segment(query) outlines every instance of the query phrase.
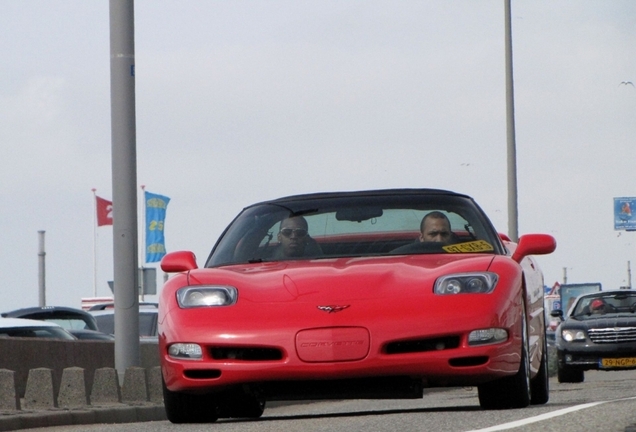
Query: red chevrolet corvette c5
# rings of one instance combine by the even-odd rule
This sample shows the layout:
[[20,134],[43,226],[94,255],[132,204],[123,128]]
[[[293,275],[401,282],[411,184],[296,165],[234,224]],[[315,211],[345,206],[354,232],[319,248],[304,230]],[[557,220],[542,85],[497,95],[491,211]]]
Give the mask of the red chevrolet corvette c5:
[[498,233],[473,198],[458,193],[428,189],[385,190],[298,195],[255,204],[244,209],[221,235],[203,267],[198,268],[194,254],[186,251],[170,252],[161,261],[163,271],[174,273],[163,287],[159,304],[159,344],[167,417],[174,423],[211,422],[223,417],[260,417],[268,400],[420,398],[427,387],[477,386],[480,406],[485,409],[519,408],[547,402],[549,395],[543,300],[543,277],[533,255],[552,253],[557,245],[553,237],[543,234],[522,235],[516,244]]

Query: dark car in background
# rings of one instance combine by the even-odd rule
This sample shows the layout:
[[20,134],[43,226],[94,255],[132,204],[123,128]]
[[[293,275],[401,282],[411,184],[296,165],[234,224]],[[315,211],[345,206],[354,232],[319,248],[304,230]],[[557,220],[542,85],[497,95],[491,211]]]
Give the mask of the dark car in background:
[[24,308],[2,313],[1,316],[8,318],[19,318],[50,322],[59,325],[78,338],[82,340],[113,340],[113,336],[99,331],[95,318],[89,313],[83,310],[64,306],[43,306],[41,307],[34,307]]
[[615,370],[636,369],[636,291],[621,289],[623,290],[601,291],[579,296],[565,317],[562,310],[552,311],[551,315],[561,321],[556,331],[556,344],[558,363],[558,382],[579,383],[584,381],[584,371],[589,370]]

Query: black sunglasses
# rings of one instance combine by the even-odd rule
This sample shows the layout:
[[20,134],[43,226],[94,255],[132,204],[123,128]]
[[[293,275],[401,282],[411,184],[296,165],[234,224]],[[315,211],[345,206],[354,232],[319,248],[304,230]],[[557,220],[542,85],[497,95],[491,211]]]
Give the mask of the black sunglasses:
[[309,232],[305,229],[300,228],[294,229],[289,228],[285,228],[280,230],[280,234],[287,238],[291,238],[293,234],[298,238],[302,238],[306,236]]

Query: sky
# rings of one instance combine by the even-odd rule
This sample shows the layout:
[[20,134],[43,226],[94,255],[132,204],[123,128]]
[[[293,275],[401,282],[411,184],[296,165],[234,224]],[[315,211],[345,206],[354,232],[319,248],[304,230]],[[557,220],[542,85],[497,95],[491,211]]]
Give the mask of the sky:
[[[136,146],[138,188],[170,197],[164,231],[167,250],[192,250],[202,265],[219,235],[245,205],[300,193],[397,188],[438,188],[469,194],[482,206],[499,232],[508,233],[504,0],[464,0],[390,1],[362,0],[286,1],[136,0],[135,11]],[[82,297],[111,295],[107,282],[113,278],[112,226],[95,228],[93,187],[101,198],[112,199],[110,91],[109,2],[77,0],[0,0],[0,141],[3,151],[0,160],[0,311],[38,305],[38,231],[45,231],[46,304],[80,307]],[[600,282],[606,290],[629,284],[628,263],[636,270],[636,233],[614,230],[613,198],[636,196],[636,87],[621,82],[636,82],[636,2],[629,0],[512,0],[512,23],[519,234],[545,232],[557,238],[557,251],[537,258],[547,284]]]

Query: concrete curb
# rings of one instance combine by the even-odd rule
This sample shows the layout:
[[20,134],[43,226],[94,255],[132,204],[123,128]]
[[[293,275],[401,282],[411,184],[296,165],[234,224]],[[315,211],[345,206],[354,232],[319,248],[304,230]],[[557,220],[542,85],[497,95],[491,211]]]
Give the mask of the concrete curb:
[[131,367],[125,371],[123,387],[120,389],[117,371],[113,368],[96,368],[92,389],[87,388],[84,368],[72,367],[63,370],[61,384],[57,395],[53,390],[53,377],[52,370],[47,368],[38,368],[29,371],[26,387],[25,398],[21,401],[17,394],[14,374],[11,370],[0,369],[0,431],[7,431],[43,427],[100,423],[123,423],[167,420],[162,399],[161,376],[160,367],[149,368]]

